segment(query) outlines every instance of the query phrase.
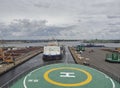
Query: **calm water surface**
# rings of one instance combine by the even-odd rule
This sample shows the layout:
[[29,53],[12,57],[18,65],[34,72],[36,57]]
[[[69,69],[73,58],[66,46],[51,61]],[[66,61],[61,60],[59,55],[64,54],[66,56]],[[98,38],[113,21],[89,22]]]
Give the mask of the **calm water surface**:
[[[34,46],[43,46],[49,44],[46,42],[42,42],[38,43],[17,43],[5,44],[1,44],[0,47],[21,47]],[[107,47],[120,47],[120,43],[96,43],[96,45],[103,45]],[[59,42],[60,45],[70,46],[74,46],[82,43],[80,42],[76,41],[78,42]]]

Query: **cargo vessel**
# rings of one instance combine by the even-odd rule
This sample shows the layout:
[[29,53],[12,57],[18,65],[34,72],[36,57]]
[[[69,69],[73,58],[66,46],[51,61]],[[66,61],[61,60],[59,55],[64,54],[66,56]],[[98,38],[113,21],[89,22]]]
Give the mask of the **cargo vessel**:
[[43,55],[43,59],[44,61],[57,60],[61,60],[63,57],[65,53],[65,49],[64,46],[60,46],[57,42],[53,42],[51,43],[47,44],[49,45],[44,46]]

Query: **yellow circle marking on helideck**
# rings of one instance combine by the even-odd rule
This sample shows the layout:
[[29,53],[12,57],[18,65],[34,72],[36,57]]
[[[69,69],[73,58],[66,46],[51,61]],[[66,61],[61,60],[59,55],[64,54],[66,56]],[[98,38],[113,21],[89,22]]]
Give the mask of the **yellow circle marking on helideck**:
[[[88,84],[90,81],[91,83],[92,77],[92,75],[88,72],[84,70],[78,68],[68,67],[62,67],[60,68],[54,68],[49,70],[44,73],[44,79],[48,82],[55,85],[60,86],[68,87],[81,86]],[[56,70],[61,70],[62,69],[67,69],[76,70],[84,73],[87,77],[87,79],[79,83],[75,83],[69,84],[70,83],[67,84],[58,82],[53,80],[48,77],[50,76],[48,76],[50,72],[52,72]]]

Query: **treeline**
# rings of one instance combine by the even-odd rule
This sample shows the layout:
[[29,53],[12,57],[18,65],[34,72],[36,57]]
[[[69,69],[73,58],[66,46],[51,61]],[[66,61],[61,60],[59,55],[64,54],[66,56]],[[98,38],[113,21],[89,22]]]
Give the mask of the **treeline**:
[[48,39],[44,39],[46,40],[0,40],[0,43],[7,43],[14,42],[27,43],[32,43],[36,42],[34,43],[39,42],[44,42],[55,41],[62,42],[66,41],[70,42],[68,41],[74,41],[72,42],[77,41],[83,41],[81,40],[76,40],[78,39],[74,40],[70,39],[72,40],[67,39],[69,40],[65,39],[58,39],[54,40],[50,39],[52,40]]
[[120,43],[120,40],[100,40],[97,39],[93,40],[83,40],[84,43]]

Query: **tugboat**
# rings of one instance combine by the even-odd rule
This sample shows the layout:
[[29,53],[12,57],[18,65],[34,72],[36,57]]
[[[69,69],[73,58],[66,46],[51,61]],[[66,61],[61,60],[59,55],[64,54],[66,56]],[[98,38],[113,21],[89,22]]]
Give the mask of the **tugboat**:
[[60,46],[57,42],[52,42],[50,43],[46,46],[44,46],[43,57],[44,62],[45,61],[56,60],[61,60],[63,58],[65,51],[65,50],[64,46]]

